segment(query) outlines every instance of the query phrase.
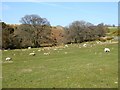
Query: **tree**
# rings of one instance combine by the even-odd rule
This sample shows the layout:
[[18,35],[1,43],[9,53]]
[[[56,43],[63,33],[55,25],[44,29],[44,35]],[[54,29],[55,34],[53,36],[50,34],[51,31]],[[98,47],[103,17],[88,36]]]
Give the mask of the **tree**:
[[[19,48],[19,45],[18,47],[17,43],[19,43],[21,49],[22,48],[27,48],[29,46],[34,47],[33,33],[33,29],[32,31],[33,27],[32,29],[31,25],[26,25],[22,24],[22,25],[15,26],[17,27],[14,32],[14,41],[15,45],[17,45],[17,48]],[[16,40],[15,41],[15,39],[16,39]],[[18,39],[18,40],[17,41],[17,39]]]
[[82,42],[87,41],[95,40],[101,37],[104,37],[108,31],[108,28],[103,24],[105,23],[101,23],[96,26],[88,22],[84,21],[76,21],[72,22],[68,27],[65,27],[66,37],[66,41],[68,41],[68,43],[78,43]]
[[46,42],[46,37],[48,40],[50,37],[50,33],[51,29],[50,31],[50,25],[49,21],[45,18],[41,18],[40,16],[36,15],[24,15],[26,16],[22,17],[20,21],[23,25],[22,26],[24,27],[21,27],[23,31],[24,30],[30,33],[31,33],[32,41],[34,43],[34,47],[40,47],[40,45],[43,41],[44,39],[45,41],[43,42]]
[[89,31],[88,27],[92,26],[94,25],[88,22],[82,21],[75,21],[71,23],[68,28],[68,32],[66,32],[70,34],[68,34],[69,36],[68,35],[69,42],[76,42],[74,43],[82,42],[87,39],[87,34]]
[[23,24],[37,25],[46,25],[50,26],[50,25],[49,21],[45,18],[41,18],[40,16],[33,14],[31,15],[25,15],[25,16],[21,18],[20,22]]
[[0,20],[0,49],[2,49],[2,24]]
[[13,38],[12,37],[14,34],[14,28],[13,28],[5,23],[3,22],[1,22],[2,26],[2,48],[6,48],[5,49],[9,48],[13,48],[14,47],[13,42]]
[[115,27],[114,23],[112,26]]
[[106,28],[107,29],[104,25],[104,23],[101,23],[97,25],[96,30],[96,34],[100,37],[106,36],[105,35],[106,31],[107,32]]
[[54,45],[59,45],[65,43],[65,32],[63,31],[65,31],[63,27],[61,26],[55,26],[57,27],[53,27],[51,31],[51,35],[53,42],[54,40]]

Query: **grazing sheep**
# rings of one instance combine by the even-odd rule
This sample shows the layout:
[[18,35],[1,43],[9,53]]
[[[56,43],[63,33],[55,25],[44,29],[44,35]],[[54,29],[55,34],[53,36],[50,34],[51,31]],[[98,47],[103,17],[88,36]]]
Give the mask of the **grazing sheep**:
[[50,52],[46,53],[43,54],[45,55],[50,55]]
[[54,50],[56,51],[58,49],[55,48]]
[[8,57],[4,60],[9,61],[13,59],[9,57]]
[[104,52],[110,52],[110,49],[108,48],[104,48]]
[[30,56],[35,56],[37,54],[33,53],[29,53]]
[[117,84],[119,82],[113,82]]
[[43,49],[42,47],[41,51],[45,51],[44,47]]
[[66,49],[68,46],[69,45],[65,45]]
[[28,49],[31,49],[31,47],[28,47]]
[[40,51],[42,50],[37,50]]
[[101,43],[99,42],[101,41],[96,41],[97,44]]
[[83,47],[86,47],[87,45],[88,44],[83,44]]
[[63,52],[66,54],[67,54],[67,52]]

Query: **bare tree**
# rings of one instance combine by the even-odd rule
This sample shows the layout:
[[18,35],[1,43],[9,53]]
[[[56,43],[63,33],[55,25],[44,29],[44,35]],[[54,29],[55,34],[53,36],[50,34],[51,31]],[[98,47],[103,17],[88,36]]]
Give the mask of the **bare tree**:
[[41,18],[40,16],[32,14],[33,15],[25,15],[25,16],[21,18],[20,22],[22,23],[24,27],[21,29],[28,31],[30,33],[31,33],[32,36],[31,36],[34,43],[34,47],[39,47],[41,43],[42,41],[43,43],[43,41],[46,37],[47,35],[47,39],[49,35],[50,37],[50,32],[49,34],[50,30],[50,25],[49,21],[45,18]]
[[89,27],[94,25],[88,22],[82,21],[75,21],[71,23],[68,28],[69,32],[68,30],[69,34],[69,40],[72,42],[78,43],[79,42],[83,42],[87,37],[88,33],[86,32],[89,32],[88,26]]
[[31,15],[25,15],[25,16],[21,18],[20,22],[23,24],[27,24],[36,25],[50,25],[49,20],[48,22],[46,18],[41,18],[40,16],[33,14]]

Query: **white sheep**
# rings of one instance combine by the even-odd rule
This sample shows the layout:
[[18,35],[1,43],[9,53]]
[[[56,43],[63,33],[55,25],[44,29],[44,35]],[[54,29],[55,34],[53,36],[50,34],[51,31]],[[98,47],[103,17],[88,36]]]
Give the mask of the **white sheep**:
[[69,52],[64,52],[66,54]]
[[28,47],[28,49],[31,49],[31,47]]
[[66,49],[68,46],[69,45],[65,45]]
[[83,44],[83,47],[86,47],[87,45],[88,44]]
[[101,42],[97,41],[95,42],[98,44]]
[[29,53],[30,56],[35,56],[37,54],[33,53]]
[[37,51],[42,51],[40,49]]
[[108,48],[104,48],[104,52],[110,52],[110,49]]
[[56,51],[58,49],[55,48],[54,50]]
[[9,57],[8,57],[4,60],[9,61],[13,59]]
[[45,55],[50,55],[50,52],[46,53],[43,54]]

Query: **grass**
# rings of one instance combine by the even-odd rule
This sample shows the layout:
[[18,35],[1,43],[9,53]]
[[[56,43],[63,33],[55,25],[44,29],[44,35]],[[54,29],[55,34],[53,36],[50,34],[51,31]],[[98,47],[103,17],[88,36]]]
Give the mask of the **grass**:
[[0,89],[2,89],[2,51],[0,51]]
[[[66,48],[57,48],[57,50],[54,50],[54,48],[49,49],[51,50],[37,51],[42,48],[33,48],[29,50],[23,51],[18,49],[14,50],[3,51],[3,62],[2,66],[3,72],[3,88],[54,88],[52,87],[59,88],[117,88],[119,84],[115,83],[118,82],[118,51],[117,44],[105,44],[101,45],[97,44],[94,42],[90,42],[88,47],[82,47],[83,43],[79,44],[73,44],[68,46],[70,47]],[[103,48],[107,47],[111,49],[111,52],[107,53],[103,52]],[[7,56],[12,57],[12,62],[6,62],[5,59]],[[35,51],[36,55],[37,56],[29,56],[29,53]],[[45,52],[50,52],[50,55],[46,55],[42,54]],[[90,47],[90,45],[94,45],[92,44],[96,44],[92,47]],[[67,52],[67,54],[64,53]]]
[[109,36],[118,36],[119,35],[120,37],[120,31],[118,31],[118,27],[108,27],[109,31],[110,31]]

